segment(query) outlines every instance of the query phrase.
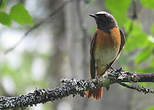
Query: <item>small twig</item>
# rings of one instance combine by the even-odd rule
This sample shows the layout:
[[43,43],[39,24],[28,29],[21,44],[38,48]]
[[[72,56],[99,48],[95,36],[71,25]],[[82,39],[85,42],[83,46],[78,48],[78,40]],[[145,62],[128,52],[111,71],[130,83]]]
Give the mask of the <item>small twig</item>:
[[29,34],[30,33],[44,23],[44,20],[41,21],[32,27],[25,33],[24,34],[18,42],[10,48],[5,51],[4,54],[7,54],[12,51],[25,39]]
[[120,85],[125,87],[131,89],[137,90],[138,92],[142,92],[146,94],[149,93],[154,93],[154,89],[153,91],[151,88],[146,88],[143,86],[135,84],[137,85],[128,85],[124,83],[120,82],[119,83]]

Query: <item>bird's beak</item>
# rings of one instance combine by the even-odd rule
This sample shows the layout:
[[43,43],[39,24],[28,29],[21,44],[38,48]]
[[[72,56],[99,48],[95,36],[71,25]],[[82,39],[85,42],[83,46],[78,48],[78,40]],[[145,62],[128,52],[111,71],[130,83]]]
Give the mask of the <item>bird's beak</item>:
[[97,18],[96,14],[90,14],[89,16],[94,17],[92,18]]

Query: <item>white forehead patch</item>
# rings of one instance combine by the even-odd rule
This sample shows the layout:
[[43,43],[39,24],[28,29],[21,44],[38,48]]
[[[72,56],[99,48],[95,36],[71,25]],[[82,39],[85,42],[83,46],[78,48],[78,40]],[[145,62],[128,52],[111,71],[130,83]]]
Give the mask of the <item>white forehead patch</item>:
[[100,12],[95,13],[98,14],[103,14],[112,15],[110,14],[109,13],[104,11],[100,11]]

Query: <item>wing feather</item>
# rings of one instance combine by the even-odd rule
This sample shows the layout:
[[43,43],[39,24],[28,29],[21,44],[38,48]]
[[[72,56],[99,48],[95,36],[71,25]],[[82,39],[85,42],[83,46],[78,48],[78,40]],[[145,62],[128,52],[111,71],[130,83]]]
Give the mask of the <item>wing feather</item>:
[[94,79],[96,74],[95,61],[94,54],[95,50],[95,46],[96,42],[97,33],[96,31],[92,38],[90,48],[90,70],[91,78]]

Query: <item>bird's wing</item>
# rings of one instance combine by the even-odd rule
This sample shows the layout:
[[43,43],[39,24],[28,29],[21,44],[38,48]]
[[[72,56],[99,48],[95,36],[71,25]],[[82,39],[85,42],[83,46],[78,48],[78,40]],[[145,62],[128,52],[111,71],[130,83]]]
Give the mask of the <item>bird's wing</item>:
[[121,40],[121,44],[119,52],[120,50],[120,53],[123,47],[124,47],[125,41],[125,37],[124,33],[120,30]]
[[94,57],[95,47],[96,41],[97,33],[96,31],[92,38],[90,48],[90,70],[91,78],[94,79],[95,77],[96,72],[95,65],[95,58]]
[[118,53],[117,58],[119,57],[124,46],[125,42],[125,36],[123,32],[119,29],[120,30],[121,42],[120,48]]

